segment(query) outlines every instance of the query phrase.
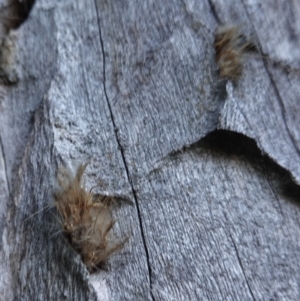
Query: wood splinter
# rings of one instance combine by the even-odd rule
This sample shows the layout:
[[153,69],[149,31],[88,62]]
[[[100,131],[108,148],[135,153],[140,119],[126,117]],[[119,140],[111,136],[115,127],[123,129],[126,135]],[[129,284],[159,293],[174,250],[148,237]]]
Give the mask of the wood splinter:
[[63,230],[67,237],[71,245],[81,256],[84,263],[90,271],[102,266],[109,256],[114,252],[122,248],[129,238],[115,244],[111,244],[109,238],[109,234],[115,223],[111,213],[111,205],[115,202],[115,198],[92,193],[92,191],[88,191],[82,187],[82,177],[87,165],[88,164],[80,164],[74,177],[67,170],[61,170],[58,174],[58,181],[61,191],[55,194],[55,204],[61,219]]

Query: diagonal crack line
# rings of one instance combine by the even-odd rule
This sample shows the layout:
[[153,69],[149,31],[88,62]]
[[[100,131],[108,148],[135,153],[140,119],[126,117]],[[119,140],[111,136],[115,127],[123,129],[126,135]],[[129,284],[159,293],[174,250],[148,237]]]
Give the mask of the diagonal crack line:
[[239,264],[240,266],[244,277],[249,291],[254,301],[256,300],[253,293],[250,285],[246,276],[244,268],[240,257],[239,254],[237,247],[229,230],[229,235],[235,250]]
[[0,135],[0,146],[2,153],[4,164],[4,171],[5,173],[6,183],[8,191],[8,195],[10,195],[11,191],[10,188],[10,184],[8,180],[8,175],[7,164],[5,156],[4,146],[2,141],[2,137]]
[[285,216],[281,206],[279,197],[278,196],[275,192],[273,187],[272,186],[270,181],[269,176],[267,169],[266,162],[264,161],[262,165],[263,169],[264,176],[266,179],[271,192],[278,205],[278,208],[280,213],[283,218],[283,219],[285,223]]
[[208,0],[208,3],[210,7],[212,14],[217,22],[220,24],[221,22],[218,15],[216,10],[215,5],[212,1],[213,0]]
[[132,190],[136,205],[137,209],[138,216],[142,239],[146,255],[149,276],[150,292],[151,299],[154,301],[155,299],[152,292],[152,269],[151,269],[149,253],[146,242],[146,238],[145,233],[143,226],[140,209],[136,192],[133,185],[128,168],[124,152],[124,149],[120,141],[117,130],[116,124],[112,110],[107,93],[106,86],[106,70],[104,46],[101,29],[100,23],[99,8],[98,10],[97,0],[94,0],[96,10],[98,26],[100,41],[101,50],[103,55],[103,85],[105,97],[108,105],[109,110],[115,133],[117,143],[119,147],[121,154],[127,177]]

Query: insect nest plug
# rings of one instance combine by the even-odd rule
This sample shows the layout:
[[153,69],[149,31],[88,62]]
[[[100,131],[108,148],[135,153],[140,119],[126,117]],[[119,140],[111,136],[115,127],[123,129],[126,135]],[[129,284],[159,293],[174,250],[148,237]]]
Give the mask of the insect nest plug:
[[109,234],[115,223],[111,213],[111,208],[115,198],[92,193],[92,191],[87,191],[82,185],[82,177],[87,165],[82,163],[78,168],[75,177],[65,170],[61,170],[58,174],[58,181],[61,191],[55,194],[55,205],[60,216],[64,233],[65,233],[71,245],[81,256],[83,261],[89,270],[100,267],[112,253],[122,248],[125,243],[128,239],[113,245],[110,243]]
[[256,50],[255,44],[247,41],[245,37],[240,33],[237,27],[233,26],[220,26],[216,33],[214,44],[215,49],[216,53],[216,61],[220,70],[220,78],[228,78],[232,80],[236,80],[241,75],[243,66],[243,61],[246,52],[250,52]]

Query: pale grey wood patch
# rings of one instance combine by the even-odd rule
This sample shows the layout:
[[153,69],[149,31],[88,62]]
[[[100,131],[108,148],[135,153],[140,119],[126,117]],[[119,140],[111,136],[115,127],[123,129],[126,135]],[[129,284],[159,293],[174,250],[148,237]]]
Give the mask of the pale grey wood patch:
[[[299,176],[298,67],[299,40],[298,3],[287,3],[283,15],[282,5],[276,6],[266,2],[206,1],[62,1],[41,1],[36,3],[28,20],[16,31],[18,82],[11,86],[1,86],[0,115],[1,150],[0,155],[2,216],[6,218],[1,225],[2,240],[1,249],[1,294],[8,300],[290,300],[297,300],[300,294],[299,271]],[[117,222],[113,232],[116,239],[130,235],[129,243],[109,260],[106,270],[90,276],[79,258],[60,236],[53,238],[55,221],[51,211],[42,210],[52,201],[57,165],[64,165],[74,170],[77,164],[91,160],[84,178],[87,188],[100,183],[95,192],[128,196],[136,205],[123,204],[113,212]],[[220,22],[239,24],[247,38],[253,38],[266,60],[257,55],[246,60],[243,74],[237,85],[219,79],[213,46],[215,31]],[[38,210],[43,211],[25,221]]]

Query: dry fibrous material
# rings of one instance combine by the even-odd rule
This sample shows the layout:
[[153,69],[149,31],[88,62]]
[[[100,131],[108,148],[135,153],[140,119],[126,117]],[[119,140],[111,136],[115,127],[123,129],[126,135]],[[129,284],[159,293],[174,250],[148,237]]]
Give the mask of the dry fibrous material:
[[243,61],[245,57],[245,53],[248,52],[254,51],[256,48],[254,44],[246,40],[246,38],[241,34],[236,26],[220,26],[216,33],[214,45],[216,53],[216,61],[220,70],[220,77],[224,78],[228,78],[232,80],[236,80],[241,75],[243,66]]
[[109,237],[110,232],[113,227],[115,222],[111,213],[111,207],[114,202],[114,198],[93,193],[85,189],[82,184],[82,177],[87,165],[83,164],[78,167],[75,177],[65,170],[60,170],[58,177],[58,182],[61,188],[60,192],[55,194],[55,205],[59,213],[62,224],[63,230],[69,240],[71,245],[81,256],[88,269],[91,270],[102,265],[111,254],[117,250],[121,249],[127,240],[127,238],[123,241],[116,244],[111,244]]

